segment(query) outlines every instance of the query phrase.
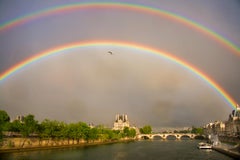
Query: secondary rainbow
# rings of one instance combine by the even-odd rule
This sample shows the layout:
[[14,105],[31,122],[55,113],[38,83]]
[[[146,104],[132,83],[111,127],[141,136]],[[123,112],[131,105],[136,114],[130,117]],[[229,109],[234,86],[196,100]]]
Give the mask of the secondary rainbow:
[[16,18],[1,24],[0,25],[0,32],[17,26],[39,18],[56,14],[68,12],[76,10],[87,9],[99,9],[116,8],[120,9],[131,10],[139,12],[143,12],[147,14],[151,14],[173,20],[178,22],[202,33],[213,39],[227,48],[237,55],[240,56],[240,47],[239,47],[229,40],[225,38],[219,34],[208,28],[194,21],[182,16],[175,13],[160,9],[149,6],[119,2],[89,2],[85,3],[76,3],[60,5],[35,12],[22,16]]
[[108,46],[113,46],[129,48],[144,51],[149,53],[158,55],[177,64],[191,72],[199,77],[210,86],[226,101],[228,105],[235,109],[235,106],[236,102],[231,97],[224,89],[208,76],[192,65],[182,60],[177,57],[166,52],[155,49],[142,45],[134,43],[125,42],[117,41],[88,41],[84,42],[81,42],[68,44],[64,45],[51,49],[45,51],[37,54],[34,56],[24,60],[10,68],[1,74],[0,75],[0,82],[2,82],[6,79],[11,75],[12,75],[21,69],[28,66],[33,63],[49,56],[58,55],[56,54],[62,53],[65,51],[70,51],[68,50],[85,47]]

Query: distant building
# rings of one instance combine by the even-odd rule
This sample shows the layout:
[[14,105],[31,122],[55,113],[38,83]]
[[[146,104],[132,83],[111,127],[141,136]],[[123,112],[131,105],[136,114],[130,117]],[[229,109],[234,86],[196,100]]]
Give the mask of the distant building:
[[125,126],[126,127],[130,127],[130,124],[128,120],[127,115],[123,114],[121,115],[117,114],[115,118],[113,130],[123,130]]
[[95,127],[93,123],[89,123],[88,125],[90,128],[94,128]]
[[231,114],[229,116],[228,120],[224,122],[218,121],[213,122],[215,123],[210,123],[204,126],[204,133],[207,135],[213,134],[217,134],[219,136],[235,137],[239,137],[240,135],[240,109],[239,105],[236,105],[236,109],[234,110],[232,110]]
[[226,134],[230,136],[240,136],[240,108],[237,104],[235,111],[234,109],[231,114],[230,113],[228,121],[226,121],[225,126],[226,130]]
[[18,115],[15,120],[19,121],[19,122],[23,123],[24,120],[24,116],[20,115]]

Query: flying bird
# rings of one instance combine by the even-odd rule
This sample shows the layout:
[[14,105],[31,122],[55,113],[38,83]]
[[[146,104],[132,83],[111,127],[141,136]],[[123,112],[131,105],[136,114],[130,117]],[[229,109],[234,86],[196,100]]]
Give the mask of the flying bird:
[[113,53],[110,51],[107,52],[112,55]]

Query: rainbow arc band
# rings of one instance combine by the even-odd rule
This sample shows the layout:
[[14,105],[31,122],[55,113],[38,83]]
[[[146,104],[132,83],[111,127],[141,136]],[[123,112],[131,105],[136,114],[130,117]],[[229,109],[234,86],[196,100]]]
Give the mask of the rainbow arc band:
[[45,9],[27,14],[8,21],[4,23],[0,24],[0,33],[6,30],[28,22],[43,17],[51,16],[51,15],[69,12],[77,10],[90,9],[106,9],[110,8],[121,9],[130,10],[138,12],[142,12],[148,14],[154,15],[168,19],[178,22],[199,32],[204,34],[209,37],[221,44],[225,47],[229,49],[230,51],[238,56],[240,56],[240,48],[229,40],[225,38],[219,34],[208,28],[196,22],[185,17],[172,12],[149,6],[144,5],[134,4],[123,2],[87,2],[83,3],[73,3],[61,5]]
[[21,69],[25,67],[27,67],[31,64],[44,58],[48,58],[50,56],[56,55],[72,49],[87,47],[111,46],[121,47],[133,49],[146,52],[148,53],[157,55],[165,59],[177,64],[183,68],[186,69],[203,80],[207,84],[215,91],[226,101],[228,105],[234,109],[236,104],[235,100],[219,85],[207,75],[189,63],[188,63],[169,53],[155,49],[142,45],[134,43],[125,42],[119,41],[102,41],[98,40],[100,41],[88,41],[75,43],[65,44],[52,49],[47,50],[28,58],[13,66],[1,74],[0,75],[0,82],[3,82],[2,83],[9,77]]

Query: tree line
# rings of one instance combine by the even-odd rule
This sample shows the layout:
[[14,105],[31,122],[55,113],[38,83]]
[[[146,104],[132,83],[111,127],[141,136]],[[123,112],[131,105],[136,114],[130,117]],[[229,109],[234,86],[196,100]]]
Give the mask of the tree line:
[[10,132],[19,133],[23,137],[28,137],[35,136],[41,139],[67,140],[75,140],[79,143],[81,139],[88,142],[91,141],[99,140],[103,141],[112,140],[118,140],[122,138],[134,138],[136,135],[136,130],[132,128],[126,127],[122,131],[118,130],[113,130],[109,128],[105,128],[102,124],[94,127],[91,127],[84,122],[71,123],[67,124],[67,123],[54,120],[45,119],[40,123],[35,119],[34,115],[30,114],[24,117],[23,121],[15,120],[11,122],[9,117],[6,111],[0,110],[0,139],[3,140],[3,132]]

